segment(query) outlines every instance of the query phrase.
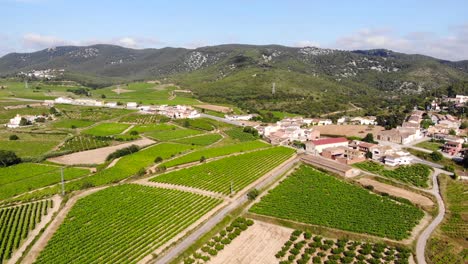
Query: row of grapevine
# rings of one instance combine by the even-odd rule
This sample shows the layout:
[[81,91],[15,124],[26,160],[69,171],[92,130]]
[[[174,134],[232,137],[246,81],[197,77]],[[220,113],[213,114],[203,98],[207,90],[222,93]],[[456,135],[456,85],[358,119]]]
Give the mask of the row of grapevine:
[[79,200],[67,216],[63,223],[51,239],[38,258],[36,263],[135,263],[161,246],[219,204],[221,200],[186,192],[144,186],[133,184],[125,184],[105,189]]
[[172,141],[174,142],[184,144],[194,145],[203,146],[207,146],[212,144],[222,139],[222,136],[218,134],[205,134],[207,135],[203,135],[185,138],[177,140]]
[[46,215],[52,206],[52,200],[46,200],[38,202],[30,203],[12,207],[0,208],[0,263],[10,258],[14,250],[20,247],[22,241],[27,238],[29,232],[35,228],[37,224],[41,221],[42,217]]
[[65,141],[63,145],[61,145],[59,150],[62,151],[78,152],[81,151],[94,149],[109,146],[109,140],[105,140],[88,135],[80,135],[71,138]]
[[169,121],[169,118],[166,117],[161,115],[144,114],[140,114],[136,113],[134,114],[126,115],[119,120],[119,122],[123,123],[142,124],[152,124]]
[[216,192],[224,194],[228,194],[232,191],[236,192],[244,188],[271,170],[278,166],[289,158],[294,154],[295,150],[283,147],[275,147],[257,151],[229,157],[181,170],[176,171],[169,173],[156,176],[152,181],[179,185],[183,185]]
[[411,231],[419,222],[424,215],[423,211],[412,205],[397,202],[387,197],[374,194],[363,188],[346,182],[316,170],[304,165],[288,177],[272,190],[249,210],[254,213],[310,224],[319,225],[360,233],[366,233],[378,236],[399,240],[406,238],[410,235]]
[[316,263],[334,264],[343,263],[370,264],[392,263],[401,264],[408,264],[411,252],[408,248],[400,246],[395,247],[389,246],[383,243],[364,243],[357,241],[351,241],[347,239],[325,239],[320,236],[314,236],[309,232],[303,232],[299,230],[295,230],[291,235],[290,239],[285,243],[279,252],[275,255],[280,264],[284,264],[297,263],[297,264]]

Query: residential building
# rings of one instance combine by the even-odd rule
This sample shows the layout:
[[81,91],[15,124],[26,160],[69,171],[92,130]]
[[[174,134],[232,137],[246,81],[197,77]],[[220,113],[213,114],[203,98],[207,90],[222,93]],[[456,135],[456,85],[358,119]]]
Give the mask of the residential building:
[[443,147],[443,149],[442,151],[449,154],[450,155],[454,156],[459,154],[462,149],[462,144],[461,142],[453,141],[446,141]]
[[388,155],[385,156],[384,163],[389,166],[409,165],[411,162],[412,158],[409,152],[399,151],[398,152]]
[[229,120],[236,121],[247,121],[253,118],[253,115],[249,114],[250,115],[225,115],[225,118]]
[[129,102],[126,104],[126,108],[131,109],[137,109],[138,105],[136,102]]
[[309,141],[306,142],[306,152],[311,153],[316,155],[322,153],[323,150],[327,148],[336,147],[341,147],[339,146],[347,147],[348,145],[348,141],[346,138],[340,137],[338,138],[328,138]]

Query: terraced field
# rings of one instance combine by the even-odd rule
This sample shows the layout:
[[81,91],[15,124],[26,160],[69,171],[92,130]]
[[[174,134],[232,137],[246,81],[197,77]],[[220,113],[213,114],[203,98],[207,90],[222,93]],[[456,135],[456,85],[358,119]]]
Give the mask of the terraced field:
[[162,245],[212,209],[221,202],[220,200],[186,192],[142,186],[131,184],[124,184],[103,190],[79,200],[67,216],[63,223],[40,255],[36,263],[135,263]]
[[231,182],[234,192],[241,190],[271,170],[278,166],[289,158],[294,154],[295,150],[283,147],[276,147],[225,158],[207,163],[197,166],[156,176],[152,181],[179,185],[183,185],[225,194],[231,193]]
[[[56,166],[32,163],[22,163],[17,165],[1,168],[0,169],[0,200],[8,198],[28,191],[47,186],[60,182],[61,178],[60,172],[60,168]],[[64,168],[64,176],[65,180],[69,180],[84,176],[90,173],[88,169],[70,168]]]
[[30,231],[34,229],[36,226],[47,213],[52,206],[52,200],[48,200],[32,203],[30,203],[19,206],[0,208],[0,263],[3,263],[4,260],[8,260],[12,255],[13,251],[19,247],[24,239],[26,239]]
[[207,146],[212,144],[222,139],[222,136],[218,134],[206,134],[208,135],[203,135],[186,138],[172,141],[174,142],[184,144],[194,145],[201,146]]
[[412,229],[417,225],[424,214],[421,210],[412,205],[400,203],[385,197],[374,194],[363,188],[351,184],[306,166],[302,166],[301,168],[289,176],[250,209],[254,213],[310,224],[318,225],[361,233],[366,233],[378,236],[399,240],[409,237]]
[[205,157],[206,159],[211,158],[227,155],[240,152],[248,151],[257,149],[262,148],[270,147],[270,145],[262,141],[250,141],[248,142],[244,142],[236,144],[210,148],[198,150],[169,161],[162,164],[167,167],[171,167],[192,162],[199,161],[201,157]]

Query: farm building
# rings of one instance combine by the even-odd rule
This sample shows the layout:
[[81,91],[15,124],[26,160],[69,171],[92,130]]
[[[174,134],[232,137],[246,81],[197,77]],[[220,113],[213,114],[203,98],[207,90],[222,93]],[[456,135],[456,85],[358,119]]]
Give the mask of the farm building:
[[411,163],[412,158],[410,154],[411,153],[400,151],[393,154],[387,155],[385,156],[384,163],[389,166],[408,165]]
[[327,148],[338,147],[342,146],[347,148],[348,144],[348,140],[347,139],[343,137],[338,137],[340,138],[329,138],[314,140],[306,142],[306,152],[311,153],[316,155],[322,153],[323,150]]
[[360,174],[359,170],[345,164],[339,163],[335,161],[318,156],[308,155],[306,155],[301,158],[302,161],[311,165],[337,174],[341,176],[348,177],[352,177],[356,176]]

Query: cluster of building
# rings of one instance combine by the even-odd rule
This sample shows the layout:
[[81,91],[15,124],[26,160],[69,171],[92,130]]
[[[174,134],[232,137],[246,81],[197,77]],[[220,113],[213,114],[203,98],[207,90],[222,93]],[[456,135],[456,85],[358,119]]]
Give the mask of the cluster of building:
[[257,126],[255,127],[262,136],[268,141],[272,144],[277,145],[287,145],[295,141],[302,142],[313,140],[320,138],[320,131],[308,127],[314,125],[318,125],[318,120],[308,118],[296,117],[294,118],[286,118],[272,125],[264,126]]
[[338,119],[337,120],[337,124],[340,125],[350,124],[359,125],[377,125],[376,118],[375,116],[355,117],[353,117],[353,118],[344,116]]
[[14,118],[10,119],[9,121],[5,126],[9,128],[18,128],[22,126],[32,125],[33,124],[40,120],[44,120],[49,117],[42,115],[21,115],[17,114]]
[[305,143],[306,147],[306,153],[316,156],[320,155],[321,156],[328,159],[333,160],[339,163],[349,165],[369,159],[382,162],[389,166],[408,165],[412,159],[410,153],[393,148],[390,146],[384,146],[376,144],[355,140],[350,141],[342,137],[337,138],[326,138],[309,141]]
[[187,118],[197,118],[201,116],[198,111],[190,106],[180,105],[171,106],[167,105],[140,105],[135,102],[128,102],[124,105],[116,102],[106,102],[94,99],[84,98],[75,99],[67,97],[59,97],[52,101],[46,101],[47,104],[52,105],[55,103],[60,104],[68,104],[84,106],[108,107],[111,108],[122,108],[139,110],[141,113],[150,114],[158,114],[166,116],[170,118],[180,119]]
[[424,112],[419,110],[414,110],[404,123],[403,122],[402,126],[388,130],[381,131],[377,133],[376,138],[377,140],[386,141],[399,144],[408,144],[416,140],[423,138],[424,135],[421,132],[420,126]]
[[452,129],[455,133],[455,134],[459,134],[459,128],[461,124],[461,122],[456,118],[451,115],[448,114],[444,115],[436,113],[430,113],[429,115],[433,124],[434,124],[427,129],[427,133],[430,137],[431,136],[438,134],[449,134]]

